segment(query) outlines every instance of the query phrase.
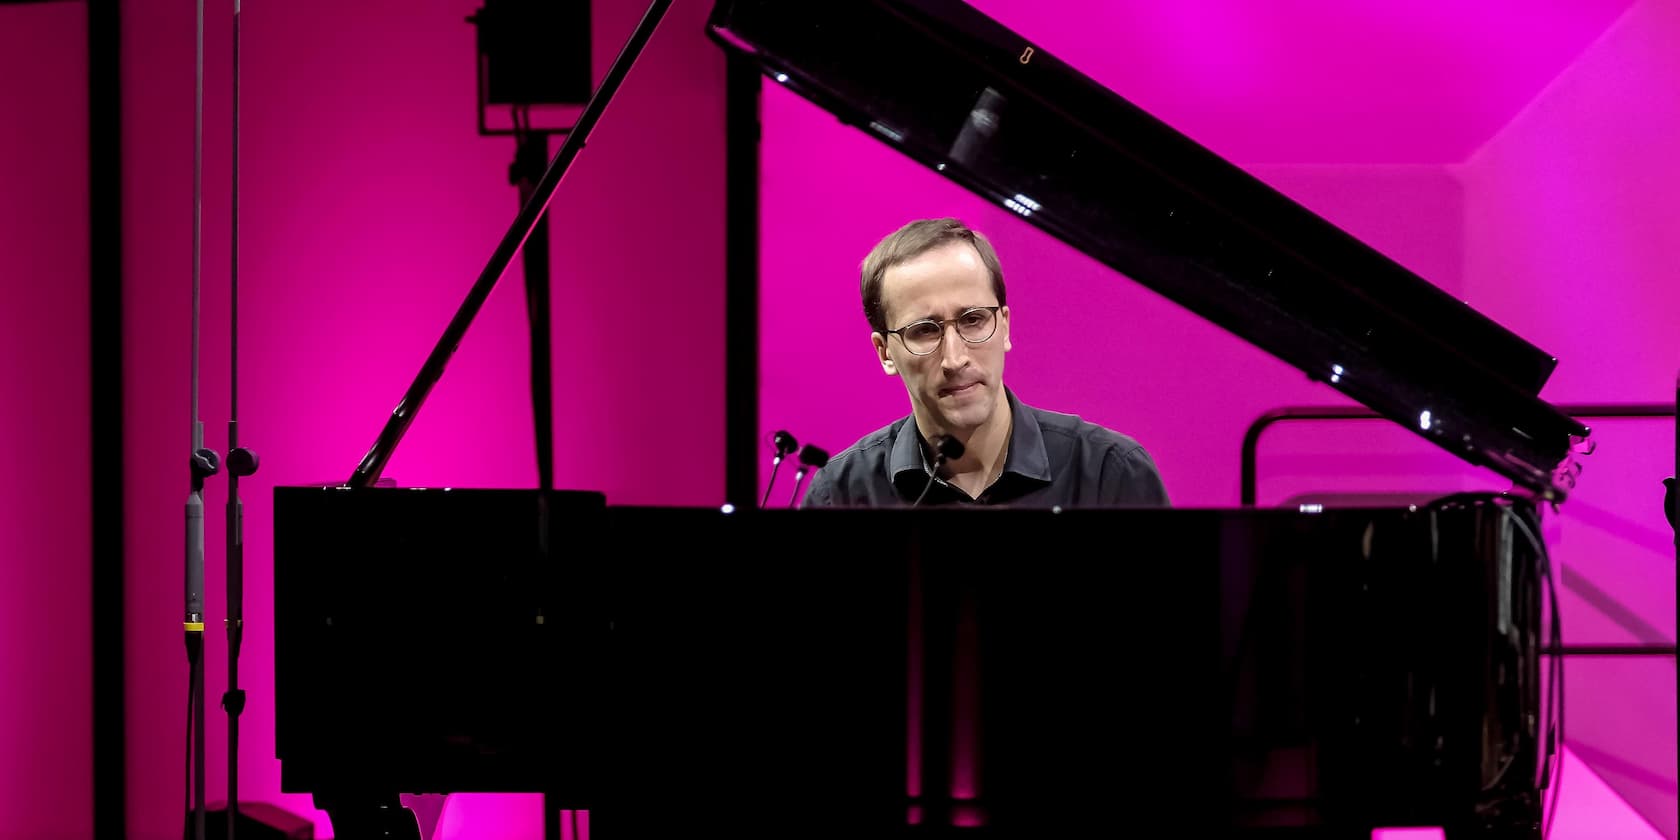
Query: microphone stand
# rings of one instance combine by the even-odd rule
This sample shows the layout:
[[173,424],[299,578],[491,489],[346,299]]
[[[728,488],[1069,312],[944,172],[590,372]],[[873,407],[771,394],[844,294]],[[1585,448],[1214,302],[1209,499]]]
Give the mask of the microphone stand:
[[[540,490],[546,491],[553,489],[551,329],[548,218],[545,211],[538,217],[522,249],[530,337],[530,369],[537,466]],[[510,179],[518,188],[521,207],[525,206],[535,194],[546,164],[549,132],[531,130],[528,107],[516,106],[515,126],[516,148],[515,159],[510,168]]]
[[807,473],[807,467],[802,464],[796,471],[794,488],[790,495],[789,508],[798,508],[799,491],[803,483]]
[[[552,561],[548,529],[549,523],[550,493],[553,489],[552,359],[548,217],[544,211],[537,218],[521,250],[525,281],[529,340],[530,376],[538,483],[536,528],[539,560],[548,566]],[[513,119],[516,147],[514,160],[509,168],[509,181],[518,187],[520,207],[527,206],[535,194],[546,167],[548,132],[531,128],[528,106],[514,106]],[[567,815],[556,805],[557,797],[545,792],[543,796],[544,836],[546,840],[559,840]]]
[[258,458],[251,450],[238,446],[238,265],[239,151],[239,87],[240,1],[234,0],[232,42],[232,171],[230,297],[230,410],[227,434],[228,497],[226,504],[226,563],[228,662],[228,689],[221,700],[228,717],[227,761],[228,765],[227,822],[226,839],[235,840],[238,817],[238,751],[240,718],[245,704],[245,692],[238,687],[238,663],[241,650],[243,629],[243,519],[239,483],[241,477],[253,475],[258,468]]
[[797,507],[800,489],[808,473],[813,469],[820,469],[826,465],[829,459],[828,453],[824,450],[810,444],[805,444],[799,451],[800,466],[796,472],[794,489],[790,497],[789,508]]
[[772,465],[772,472],[768,480],[767,485],[760,504],[761,508],[767,506],[777,473],[779,472],[779,466],[784,457],[784,453],[778,452],[773,456]]
[[772,471],[760,504],[761,509],[767,505],[780,464],[785,456],[793,453],[798,447],[796,439],[789,433],[784,430],[776,433],[774,437],[775,454],[772,463]]
[[196,93],[194,161],[191,349],[190,392],[191,453],[189,459],[190,489],[185,511],[185,606],[184,627],[189,669],[187,752],[191,837],[202,840],[206,837],[204,747],[205,743],[203,605],[204,571],[203,489],[205,481],[219,470],[218,454],[204,446],[203,424],[199,417],[199,379],[202,230],[203,37],[204,29],[204,0],[198,0],[196,22]]
[[385,423],[377,439],[345,483],[346,488],[373,488],[427,396],[436,384],[471,323],[519,249],[525,245],[541,219],[563,175],[583,147],[595,125],[670,6],[673,0],[654,0],[607,73],[507,231],[402,398]]

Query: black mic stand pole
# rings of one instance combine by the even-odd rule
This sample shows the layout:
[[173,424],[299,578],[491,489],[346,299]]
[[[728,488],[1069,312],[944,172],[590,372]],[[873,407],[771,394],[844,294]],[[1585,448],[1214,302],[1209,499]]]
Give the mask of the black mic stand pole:
[[201,840],[206,836],[204,749],[205,738],[203,636],[204,607],[203,602],[204,574],[203,488],[206,479],[219,471],[218,454],[204,446],[203,424],[199,418],[199,375],[201,290],[203,62],[204,0],[198,0],[196,7],[196,82],[194,155],[190,418],[191,427],[190,490],[186,505],[185,642],[189,661],[188,736],[189,791],[192,837]]
[[786,456],[794,453],[798,447],[796,439],[788,432],[784,430],[775,432],[774,439],[775,454],[772,463],[772,470],[759,508],[767,506],[771,491],[781,462]]
[[365,488],[374,486],[427,396],[434,387],[467,330],[515,254],[526,243],[546,209],[564,173],[582,149],[591,131],[673,1],[654,0],[543,173],[532,193],[507,231],[397,406],[393,410],[370,449],[343,485],[349,488]]
[[788,505],[789,509],[798,507],[799,495],[799,491],[804,481],[807,471],[806,465],[802,465],[796,470],[794,487]]
[[[551,363],[550,254],[546,208],[537,218],[521,250],[525,282],[528,322],[531,389],[538,482],[537,507],[538,558],[545,563],[553,562],[548,538],[550,492],[553,488],[552,382]],[[548,163],[547,149],[549,132],[531,129],[528,105],[513,107],[513,121],[516,144],[514,160],[509,168],[509,181],[518,187],[520,207],[525,207],[535,194]],[[558,840],[561,834],[561,814],[554,797],[546,793],[543,797],[544,835],[547,840]]]
[[800,489],[807,475],[814,470],[823,468],[827,464],[829,457],[826,451],[809,443],[799,449],[800,464],[795,476],[795,485],[789,503],[790,508],[798,507]]
[[238,446],[238,277],[239,139],[239,90],[240,0],[234,0],[232,40],[232,127],[230,313],[230,409],[227,434],[228,497],[226,504],[226,577],[227,597],[226,628],[228,639],[228,689],[221,700],[228,717],[227,762],[227,840],[235,840],[238,817],[238,753],[240,718],[245,702],[245,692],[238,687],[238,663],[241,650],[243,626],[243,550],[242,503],[239,493],[239,478],[254,474],[258,466],[258,457],[248,449]]
[[[545,210],[537,218],[522,248],[529,327],[531,387],[539,490],[553,490],[553,472],[550,277],[548,218]],[[510,182],[518,187],[520,206],[524,207],[534,196],[548,162],[547,147],[549,132],[531,129],[528,106],[514,106],[515,158],[509,169]]]

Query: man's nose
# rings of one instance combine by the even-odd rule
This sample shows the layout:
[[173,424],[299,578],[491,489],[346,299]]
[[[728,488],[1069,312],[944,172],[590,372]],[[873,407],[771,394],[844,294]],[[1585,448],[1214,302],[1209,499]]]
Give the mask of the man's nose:
[[963,340],[957,330],[957,325],[953,322],[944,325],[945,333],[940,349],[942,367],[947,370],[958,370],[965,366],[969,363],[969,344]]

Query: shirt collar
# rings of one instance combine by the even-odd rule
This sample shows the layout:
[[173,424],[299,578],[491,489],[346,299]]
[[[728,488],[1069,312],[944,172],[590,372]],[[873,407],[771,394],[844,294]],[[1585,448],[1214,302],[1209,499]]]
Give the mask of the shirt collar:
[[[1021,402],[1007,386],[1005,391],[1012,415],[1012,427],[1004,474],[1012,473],[1044,483],[1051,482],[1049,459],[1040,425],[1033,409]],[[888,473],[896,486],[907,475],[919,481],[925,480],[932,467],[926,460],[922,437],[912,413],[894,439],[888,465]]]

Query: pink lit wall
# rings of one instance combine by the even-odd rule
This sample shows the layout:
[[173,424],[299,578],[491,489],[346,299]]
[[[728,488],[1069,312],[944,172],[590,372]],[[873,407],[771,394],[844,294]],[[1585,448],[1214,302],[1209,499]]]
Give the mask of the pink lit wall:
[[[243,482],[247,629],[240,678],[251,699],[241,725],[241,796],[316,815],[319,837],[328,829],[306,796],[281,796],[274,752],[272,554],[274,485],[345,480],[372,442],[519,208],[506,177],[514,141],[475,133],[473,0],[423,4],[383,2],[245,3],[242,18],[240,439],[263,459],[259,474]],[[723,495],[723,70],[721,53],[700,35],[708,3],[684,0],[675,5],[551,204],[556,467],[559,486],[602,490],[613,503],[718,504]],[[187,492],[194,23],[192,4],[130,0],[123,5],[127,341],[129,833],[133,838],[179,838],[186,664],[181,642],[182,508]],[[529,487],[535,485],[522,274],[517,260],[486,305],[385,473],[402,485]],[[225,451],[228,392],[227,301],[231,8],[212,2],[207,26],[203,406],[208,445]],[[226,686],[222,515],[227,480],[218,476],[207,494],[210,799],[225,796],[226,723],[216,703]],[[526,800],[479,802],[462,837],[541,836]],[[598,2],[593,21],[598,79],[646,7]]]
[[1597,44],[1457,171],[1468,196],[1466,219],[1468,289],[1485,310],[1556,353],[1563,359],[1546,395],[1555,400],[1672,400],[1680,358],[1680,283],[1675,276],[1672,244],[1680,235],[1680,214],[1674,197],[1680,185],[1680,163],[1673,160],[1671,139],[1680,131],[1680,61],[1663,43],[1680,30],[1680,11],[1671,2],[1638,2]]
[[[1553,400],[1673,402],[1680,363],[1680,281],[1673,246],[1680,238],[1680,163],[1672,152],[1680,127],[1680,60],[1671,47],[1680,36],[1680,6],[1661,0],[1641,0],[1458,171],[1466,189],[1466,292],[1489,312],[1558,354],[1562,362],[1546,393]],[[1578,609],[1565,608],[1566,621],[1583,625],[1582,641],[1670,643],[1675,639],[1675,552],[1672,533],[1661,515],[1661,477],[1675,474],[1673,424],[1621,422],[1599,424],[1600,451],[1586,461],[1581,494],[1559,511],[1549,538],[1565,567],[1565,584]],[[1587,660],[1574,664],[1569,676],[1569,732],[1576,754],[1667,837],[1677,837],[1674,661]]]
[[[876,240],[912,217],[935,215],[961,216],[993,239],[1008,278],[1014,351],[1007,357],[1006,380],[1022,399],[1042,407],[1075,413],[1133,435],[1154,453],[1173,500],[1180,504],[1236,504],[1241,431],[1256,416],[1280,403],[1343,402],[1338,394],[1309,382],[1298,372],[921,167],[773,84],[764,95],[761,414],[763,435],[784,428],[833,452],[909,411],[901,383],[879,372],[858,300],[857,265]],[[1440,166],[1322,167],[1258,166],[1263,177],[1308,206],[1327,213],[1396,259],[1451,289],[1459,283],[1461,195],[1457,184]],[[785,504],[792,488],[785,470],[777,477],[776,503]],[[1398,199],[1417,211],[1390,213]]]
[[0,523],[0,713],[0,838],[79,838],[91,835],[92,735],[91,537],[87,491],[94,476],[90,460],[88,115],[86,7],[79,3],[0,5],[0,150],[0,369]]
[[1470,155],[1597,37],[1633,0],[1569,0],[1540,4],[1513,0],[1344,3],[1336,0],[1200,0],[1194,3],[1162,3],[1138,0],[1046,4],[1032,0],[972,0],[971,4],[1230,159],[1240,163],[1376,165],[1457,163]]

